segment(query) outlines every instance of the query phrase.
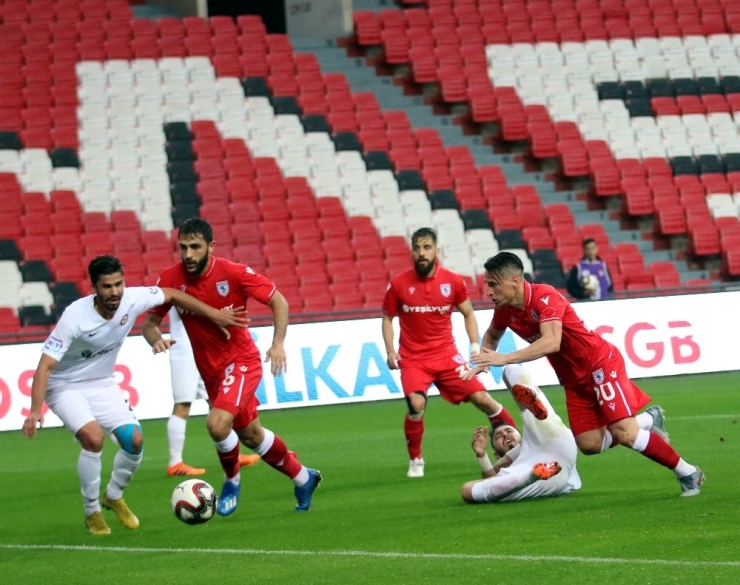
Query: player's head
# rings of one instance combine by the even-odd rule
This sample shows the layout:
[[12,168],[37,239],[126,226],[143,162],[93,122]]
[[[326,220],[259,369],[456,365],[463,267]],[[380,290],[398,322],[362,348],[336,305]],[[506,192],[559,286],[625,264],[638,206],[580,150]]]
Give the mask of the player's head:
[[521,435],[516,428],[503,422],[500,422],[493,425],[491,429],[491,444],[495,453],[499,458],[502,457],[509,451],[521,443]]
[[431,274],[435,267],[438,253],[436,232],[432,228],[424,227],[415,231],[411,237],[412,256],[416,272],[420,276],[425,277]]
[[184,221],[179,228],[178,237],[179,252],[185,270],[188,274],[201,275],[209,264],[211,254],[214,246],[212,226],[206,221],[199,218],[192,218]]
[[517,255],[510,252],[503,251],[490,258],[484,263],[485,275],[485,280],[487,284],[487,294],[496,307],[512,304],[524,282],[524,269],[522,261]]
[[96,304],[109,313],[113,313],[117,310],[123,293],[124,287],[123,269],[119,261],[116,257],[107,255],[102,255],[95,258],[89,263],[88,270],[92,286],[96,294]]
[[585,257],[592,261],[596,260],[598,257],[598,247],[595,239],[590,237],[584,239],[582,244],[584,256]]

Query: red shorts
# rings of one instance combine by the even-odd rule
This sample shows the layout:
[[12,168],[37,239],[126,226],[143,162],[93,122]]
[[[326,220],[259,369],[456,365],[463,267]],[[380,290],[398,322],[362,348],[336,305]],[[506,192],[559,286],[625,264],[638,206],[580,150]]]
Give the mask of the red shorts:
[[601,428],[623,419],[636,416],[639,411],[651,401],[650,396],[645,393],[628,377],[623,356],[616,348],[609,346],[592,363],[590,376],[577,384],[564,385],[569,423],[574,435]]
[[466,381],[460,379],[460,375],[470,369],[462,355],[458,354],[439,359],[415,362],[401,360],[400,367],[402,387],[405,397],[417,391],[426,393],[432,383],[436,385],[442,397],[447,401],[453,404],[458,404],[466,400],[471,394],[485,389],[482,383],[476,378]]
[[256,396],[256,391],[262,379],[262,363],[259,357],[255,360],[237,361],[227,366],[213,383],[208,384],[207,390],[211,407],[225,410],[234,416],[233,428],[238,429],[248,426],[251,421],[257,418],[257,409],[259,402]]

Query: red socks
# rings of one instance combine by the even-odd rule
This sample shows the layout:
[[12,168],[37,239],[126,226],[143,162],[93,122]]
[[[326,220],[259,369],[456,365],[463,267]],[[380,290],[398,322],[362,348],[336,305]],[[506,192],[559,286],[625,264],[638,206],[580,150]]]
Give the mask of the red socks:
[[409,455],[411,459],[421,458],[421,446],[424,429],[424,424],[423,419],[419,420],[413,420],[406,416],[404,422],[404,428]]
[[292,479],[296,477],[301,470],[302,465],[297,459],[294,453],[288,450],[286,445],[279,436],[275,435],[271,447],[262,456],[262,460],[278,471],[286,475]]
[[240,468],[239,461],[239,457],[240,451],[238,441],[236,445],[231,451],[225,453],[220,451],[217,448],[217,453],[226,476],[226,477],[231,478],[235,477],[239,472]]
[[654,461],[670,469],[674,469],[679,463],[680,457],[676,451],[661,437],[655,433],[651,432],[647,445],[642,454]]
[[515,422],[504,406],[502,405],[499,414],[489,416],[489,422],[493,425],[498,422],[502,422],[515,428],[518,428]]

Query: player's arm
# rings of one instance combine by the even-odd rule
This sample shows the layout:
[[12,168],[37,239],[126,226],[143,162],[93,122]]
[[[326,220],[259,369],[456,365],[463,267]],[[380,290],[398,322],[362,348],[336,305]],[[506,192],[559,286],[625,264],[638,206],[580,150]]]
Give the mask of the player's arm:
[[289,305],[283,294],[276,290],[275,291],[267,304],[270,308],[272,312],[274,329],[272,346],[266,352],[265,362],[270,361],[272,374],[279,377],[285,370],[287,373],[287,358],[284,346],[284,341],[286,336],[289,316]]
[[176,289],[170,288],[162,288],[165,298],[165,304],[169,305],[171,304],[190,312],[208,318],[221,328],[225,334],[227,339],[231,338],[227,328],[232,326],[246,328],[249,320],[246,316],[246,308],[243,306],[230,309],[220,310],[210,306],[191,295]]
[[471,353],[475,354],[479,353],[480,349],[478,324],[477,322],[472,304],[469,298],[457,305],[457,308],[463,316],[465,327],[471,346]]
[[501,354],[484,347],[478,355],[473,357],[471,361],[479,365],[494,366],[502,366],[532,361],[559,352],[562,336],[562,324],[560,320],[553,319],[540,323],[540,333],[541,337],[522,349],[506,354]]
[[152,348],[154,354],[165,352],[177,341],[173,339],[164,339],[160,327],[163,317],[155,313],[149,313],[142,327],[142,335]]
[[382,335],[387,355],[387,365],[392,370],[399,369],[398,365],[399,355],[396,351],[394,345],[394,340],[393,317],[383,312],[382,319]]
[[31,406],[29,414],[24,422],[22,430],[24,435],[29,438],[34,437],[37,433],[37,425],[42,428],[43,424],[43,406],[44,400],[48,387],[48,381],[51,374],[59,362],[46,354],[42,354],[33,376],[31,396]]
[[[494,327],[492,322],[482,337],[481,348],[479,351],[486,350],[496,350],[502,337],[504,336],[505,330],[500,330]],[[461,377],[464,380],[469,380],[473,378],[477,375],[483,372],[488,372],[489,366],[479,364],[462,374]],[[473,352],[474,357],[481,354]],[[471,359],[472,363],[477,363],[475,359]]]

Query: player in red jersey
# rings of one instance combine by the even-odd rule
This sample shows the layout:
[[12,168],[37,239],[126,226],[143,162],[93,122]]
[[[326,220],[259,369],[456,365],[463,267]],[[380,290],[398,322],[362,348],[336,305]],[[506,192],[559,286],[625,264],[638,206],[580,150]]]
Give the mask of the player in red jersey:
[[[260,354],[247,329],[234,329],[228,342],[209,321],[188,312],[181,312],[181,317],[191,343],[197,367],[205,384],[211,407],[207,420],[207,428],[215,444],[226,476],[216,511],[222,516],[235,512],[240,492],[239,440],[275,469],[291,478],[295,486],[296,511],[306,511],[310,509],[313,493],[322,479],[321,472],[304,467],[293,452],[289,451],[281,438],[261,425],[257,410],[259,403],[255,394],[262,377],[262,364]],[[272,374],[279,377],[286,368],[286,354],[283,346],[288,320],[288,303],[272,282],[245,265],[231,262],[213,255],[214,244],[212,227],[203,219],[187,219],[179,228],[179,248],[182,262],[166,269],[160,275],[159,286],[167,286],[184,291],[213,307],[224,309],[244,306],[250,298],[267,305],[272,309],[274,325],[273,343],[266,353],[265,361],[270,361]],[[163,305],[151,311],[144,325],[143,334],[155,353],[166,351],[174,341],[162,338],[159,328],[162,319],[169,309],[169,305]]]
[[[438,251],[436,233],[430,228],[421,228],[414,233],[411,239],[414,267],[394,277],[388,286],[383,305],[382,332],[387,354],[387,363],[390,369],[400,369],[402,385],[409,411],[403,422],[410,460],[407,477],[424,477],[424,463],[421,446],[424,429],[423,418],[427,400],[427,391],[432,383],[436,384],[442,397],[450,403],[470,402],[487,415],[491,423],[502,421],[512,426],[516,425],[506,409],[489,395],[478,379],[461,380],[461,376],[468,370],[467,359],[461,355],[455,345],[452,329],[451,313],[456,307],[464,316],[466,329],[474,354],[479,348],[478,327],[463,277],[440,266],[437,262]],[[394,349],[393,319],[399,316],[400,330],[399,352]]]
[[[570,304],[555,288],[546,284],[530,284],[524,280],[522,261],[511,252],[500,252],[484,263],[488,293],[495,306],[493,319],[482,340],[482,350],[470,360],[479,366],[468,372],[469,377],[488,367],[527,362],[546,356],[564,388],[569,421],[579,450],[586,455],[597,454],[617,444],[627,446],[675,472],[682,489],[682,496],[698,495],[705,476],[699,468],[684,461],[665,439],[662,423],[662,410],[654,406],[641,414],[636,414],[652,400],[628,377],[623,356],[617,348],[594,332],[587,329]],[[495,351],[507,327],[530,344],[526,348],[507,354],[502,354]],[[529,405],[533,413],[542,415],[541,404],[533,397]]]

